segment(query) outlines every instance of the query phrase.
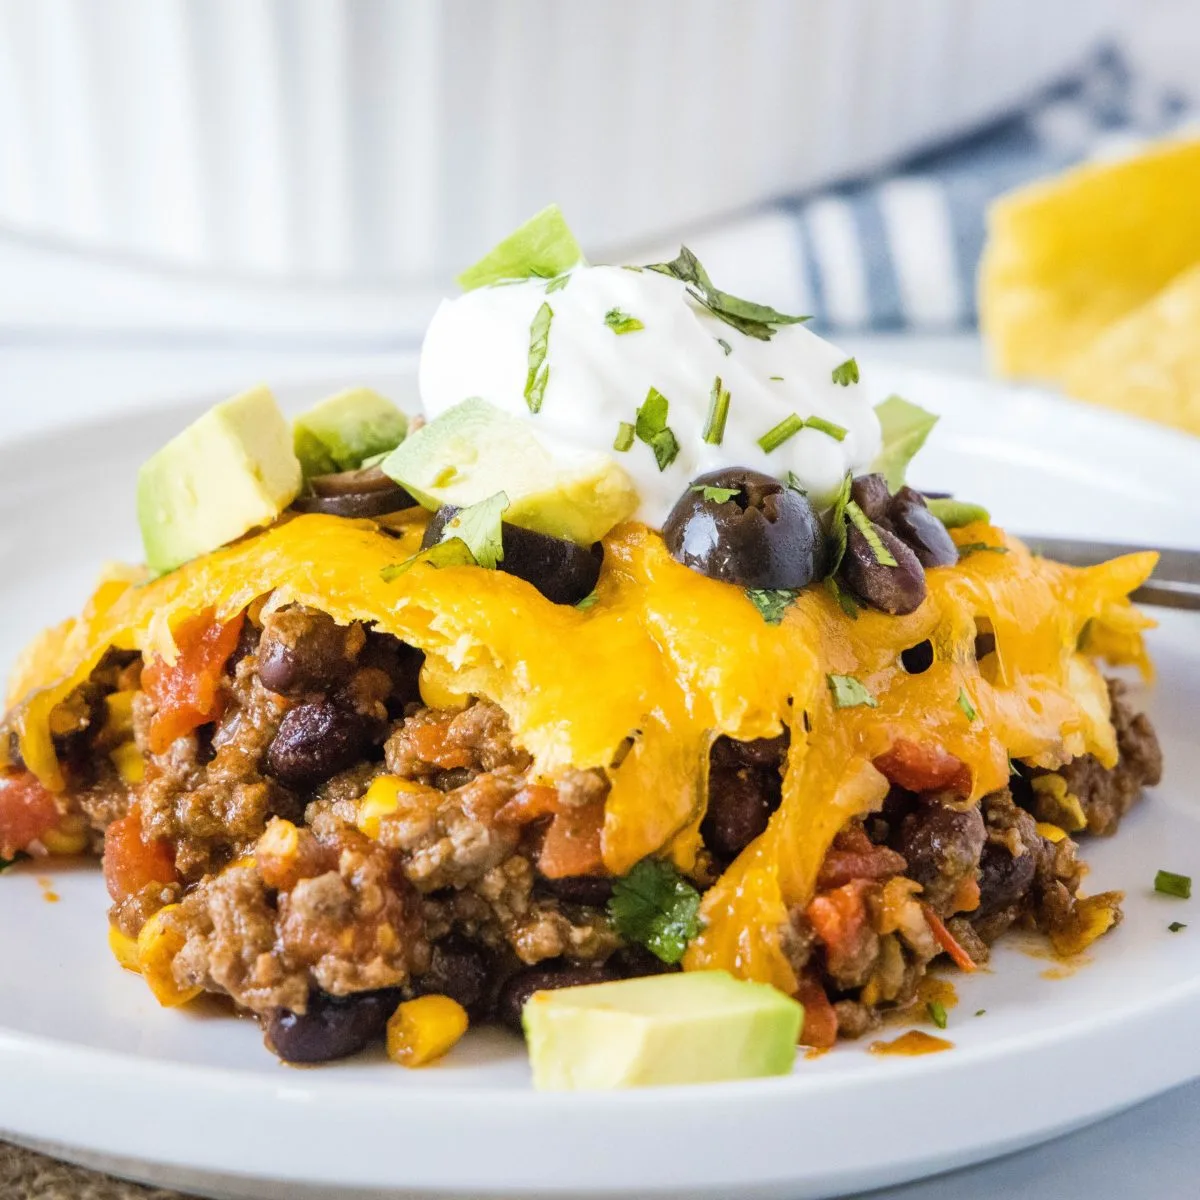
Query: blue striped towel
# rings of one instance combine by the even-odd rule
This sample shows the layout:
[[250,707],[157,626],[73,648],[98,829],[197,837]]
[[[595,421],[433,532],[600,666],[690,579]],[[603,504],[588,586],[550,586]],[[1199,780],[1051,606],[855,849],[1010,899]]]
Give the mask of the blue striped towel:
[[1182,95],[1139,79],[1115,48],[1100,51],[1077,76],[1042,93],[1028,108],[882,174],[784,202],[772,214],[778,251],[791,265],[793,300],[814,317],[813,326],[828,332],[971,329],[976,321],[974,277],[983,246],[985,210],[992,200],[1011,188],[1085,160],[1128,150],[1145,138],[1180,129],[1198,116]]

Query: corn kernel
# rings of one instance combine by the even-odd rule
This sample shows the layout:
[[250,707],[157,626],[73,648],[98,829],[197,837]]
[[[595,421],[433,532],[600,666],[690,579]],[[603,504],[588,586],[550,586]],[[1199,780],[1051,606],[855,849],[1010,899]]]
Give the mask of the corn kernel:
[[427,707],[445,709],[460,709],[470,700],[469,694],[464,694],[454,689],[446,678],[440,678],[426,665],[421,671],[418,683],[422,701]]
[[145,770],[144,760],[135,743],[131,741],[123,743],[110,752],[109,757],[123,782],[130,787],[138,785],[144,780]]
[[187,1003],[199,995],[202,989],[198,987],[181,988],[176,984],[172,969],[174,959],[185,944],[182,935],[164,922],[164,917],[179,906],[169,904],[149,919],[143,927],[137,940],[137,953],[139,968],[155,997],[163,1007],[176,1007]]
[[1058,826],[1048,822],[1038,822],[1036,826],[1038,833],[1047,840],[1053,843],[1058,843],[1066,839],[1068,835],[1065,830]]
[[47,851],[53,856],[70,856],[82,854],[90,847],[90,833],[86,819],[77,813],[63,818],[58,827],[43,834],[40,840]]
[[122,690],[107,695],[105,699],[106,717],[104,732],[116,739],[131,739],[133,735],[133,703],[136,692],[132,690]]
[[387,1052],[392,1061],[407,1067],[423,1066],[441,1057],[459,1041],[468,1028],[468,1017],[464,1007],[445,995],[428,995],[400,1004],[387,1025]]
[[110,925],[108,935],[109,945],[115,958],[122,967],[135,973],[140,973],[138,949],[138,941],[123,932],[116,925]]
[[384,775],[375,779],[359,803],[356,824],[360,831],[370,838],[378,838],[381,818],[397,811],[401,794],[420,794],[428,790],[419,784],[393,776]]

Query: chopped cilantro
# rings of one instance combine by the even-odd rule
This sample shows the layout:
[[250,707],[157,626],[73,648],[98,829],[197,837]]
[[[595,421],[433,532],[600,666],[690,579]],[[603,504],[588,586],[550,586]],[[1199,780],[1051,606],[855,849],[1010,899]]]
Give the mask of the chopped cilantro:
[[895,568],[898,564],[894,556],[882,540],[877,530],[858,504],[852,499],[845,504],[845,514],[855,526],[866,541],[878,565]]
[[859,706],[878,707],[877,701],[860,681],[851,675],[827,674],[827,683],[832,694],[835,707],[840,709]]
[[855,358],[851,357],[833,369],[832,374],[832,382],[843,387],[858,383],[860,378],[859,368]]
[[787,488],[797,492],[802,495],[807,496],[809,491],[802,485],[798,476],[789,469],[785,476]]
[[567,225],[559,206],[552,204],[535,215],[497,245],[483,258],[456,278],[465,292],[491,284],[536,278],[555,279],[571,268],[585,262],[581,248]]
[[946,1029],[948,1022],[947,1012],[943,1003],[937,1000],[930,1000],[927,1005],[927,1012],[934,1025],[940,1029]]
[[1187,928],[1186,924],[1175,920],[1168,925],[1168,931],[1175,933],[1179,932]]
[[907,466],[923,445],[930,431],[938,420],[936,416],[893,394],[874,408],[881,425],[882,449],[870,467],[872,472],[883,474],[890,491],[894,492],[904,485]]
[[477,565],[474,556],[464,540],[455,537],[418,552],[402,562],[384,567],[380,572],[380,577],[385,583],[393,581],[421,562],[436,568],[454,566],[470,566]]
[[676,437],[666,424],[670,401],[655,388],[651,386],[645,400],[637,412],[635,430],[637,438],[650,446],[655,456],[660,472],[672,463],[678,454],[679,446]]
[[784,381],[784,377],[779,375],[773,375],[768,378],[772,381]]
[[964,687],[960,689],[957,699],[957,703],[969,722],[973,723],[977,718],[978,714],[972,703]]
[[612,896],[608,903],[608,913],[618,933],[627,940],[644,946],[665,963],[674,964],[680,962],[690,940],[698,934],[701,927],[698,915],[701,895],[669,862],[647,858],[635,865],[627,875],[615,881]]
[[851,473],[847,472],[833,503],[830,520],[830,535],[833,543],[830,568],[827,577],[832,578],[840,568],[844,557],[847,543],[846,514],[848,505],[851,501],[853,478]]
[[948,498],[932,498],[926,501],[928,508],[942,523],[948,529],[958,528],[976,521],[990,521],[990,515],[987,509],[979,505]]
[[976,1011],[974,1015],[977,1017],[980,1017],[986,1014],[987,1009],[981,1009]]
[[796,590],[788,589],[746,589],[746,595],[759,611],[766,623],[773,625],[779,625],[786,611],[798,594]]
[[690,491],[702,494],[704,501],[718,503],[725,503],[741,493],[741,488],[727,488],[702,484],[690,485]]
[[679,255],[669,263],[649,264],[647,268],[683,281],[690,295],[720,319],[745,335],[768,342],[776,331],[776,326],[801,323],[810,318],[806,316],[789,316],[770,307],[738,298],[715,287],[694,254],[685,246],[681,246]]
[[606,312],[604,320],[607,327],[616,334],[621,335],[643,330],[645,328],[643,322],[615,307]]
[[960,559],[976,553],[983,552],[989,552],[1003,555],[1009,552],[1007,547],[980,542],[975,542],[957,546]]
[[725,355],[728,356],[732,353],[732,347],[728,341],[722,338],[717,338],[716,340],[723,350]]
[[731,399],[731,395],[728,389],[724,387],[721,377],[717,376],[714,381],[710,396],[710,406],[702,437],[707,444],[720,445],[723,440]]
[[490,497],[462,509],[445,524],[440,543],[460,539],[467,546],[478,566],[493,570],[504,557],[502,537],[502,515],[511,506],[506,492],[498,492]]
[[840,586],[836,579],[831,575],[824,580],[824,585],[846,616],[853,620],[857,620],[859,613],[859,605],[852,594]]
[[765,453],[771,453],[804,428],[805,422],[797,413],[792,413],[763,435],[756,442]]
[[617,434],[613,444],[614,451],[625,452],[631,448],[635,439],[635,428],[633,424],[626,422],[620,422]]
[[1191,877],[1164,870],[1158,870],[1155,879],[1154,888],[1156,892],[1182,899],[1190,899],[1192,882]]
[[536,415],[541,409],[549,374],[549,365],[546,361],[548,349],[548,337],[554,311],[543,301],[531,323],[527,373],[524,394],[529,410]]
[[599,597],[597,591],[593,591],[573,605],[579,610],[585,611],[593,607],[598,601]]
[[549,281],[545,287],[545,294],[551,294],[565,288],[569,283],[572,275],[564,273]]

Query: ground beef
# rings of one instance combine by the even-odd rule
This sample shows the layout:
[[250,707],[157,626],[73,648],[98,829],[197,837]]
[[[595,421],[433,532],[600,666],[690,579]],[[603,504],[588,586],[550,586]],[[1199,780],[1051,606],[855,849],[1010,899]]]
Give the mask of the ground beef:
[[[505,766],[522,772],[530,766],[530,757],[513,745],[506,716],[495,704],[479,701],[459,712],[424,708],[403,721],[388,740],[384,750],[388,771],[403,778],[433,782],[438,775],[449,768],[491,772]],[[437,746],[437,762],[428,757],[431,746]]]
[[136,938],[148,919],[167,905],[178,902],[182,890],[177,884],[151,884],[128,896],[109,908],[109,921],[129,937]]

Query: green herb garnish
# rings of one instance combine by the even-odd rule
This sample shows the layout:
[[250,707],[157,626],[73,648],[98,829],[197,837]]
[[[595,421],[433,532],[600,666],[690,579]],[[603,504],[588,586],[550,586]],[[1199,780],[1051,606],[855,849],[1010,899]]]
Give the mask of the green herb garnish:
[[723,350],[725,355],[728,356],[732,353],[732,347],[728,341],[722,338],[717,338],[716,340]]
[[702,494],[704,501],[718,503],[724,503],[741,493],[741,488],[726,488],[702,484],[690,485],[690,491]]
[[786,474],[786,484],[788,488],[797,492],[802,495],[807,496],[808,491],[801,483],[798,476],[792,471],[788,470]]
[[706,444],[722,445],[730,405],[731,397],[729,390],[725,388],[720,377],[716,377],[711,391],[709,411],[702,436]]
[[930,1000],[927,1005],[927,1012],[934,1025],[940,1029],[946,1029],[948,1022],[947,1012],[943,1003],[936,1000]]
[[962,710],[968,721],[972,723],[976,720],[978,715],[964,687],[960,689],[957,700],[958,707]]
[[614,882],[612,896],[606,909],[617,932],[628,941],[643,945],[665,963],[676,964],[682,959],[689,941],[699,933],[701,927],[699,919],[700,894],[670,863],[656,859],[643,859],[623,877]]
[[565,288],[570,282],[571,278],[571,274],[563,274],[547,282],[544,290],[546,294],[551,294]]
[[750,601],[754,604],[767,624],[775,626],[780,624],[786,611],[798,594],[796,590],[788,589],[746,589],[745,593]]
[[543,302],[531,323],[527,373],[524,394],[529,410],[536,415],[541,409],[549,374],[549,365],[546,361],[548,350],[548,337],[554,313],[547,302]]
[[446,522],[440,542],[445,542],[458,539],[464,542],[478,565],[492,570],[504,557],[502,534],[502,515],[510,506],[508,495],[502,491],[474,504],[463,508]]
[[593,591],[576,603],[574,606],[577,610],[585,611],[595,606],[599,599],[598,592]]
[[842,588],[833,576],[829,574],[824,581],[824,585],[827,590],[846,616],[853,620],[857,620],[859,613],[859,605],[853,595],[848,591]]
[[979,505],[948,498],[933,498],[926,501],[928,508],[942,523],[948,529],[958,528],[977,521],[990,521],[990,515],[987,509]]
[[827,683],[833,697],[834,706],[839,709],[859,706],[878,707],[877,702],[864,685],[853,676],[834,674],[827,674]]
[[1175,920],[1168,925],[1168,931],[1175,933],[1179,932],[1187,928],[1187,924]]
[[845,428],[817,416],[809,416],[803,423],[805,428],[812,428],[824,433],[840,442],[844,440],[848,432]]
[[976,1011],[974,1015],[977,1017],[980,1017],[986,1014],[987,1009],[981,1009]]
[[631,448],[635,439],[635,426],[627,422],[620,422],[617,434],[613,444],[614,451],[625,452]]
[[390,583],[417,565],[422,563],[436,568],[477,565],[475,558],[465,541],[458,537],[454,537],[415,554],[402,562],[384,567],[380,572],[381,579],[386,583]]
[[846,512],[851,499],[853,480],[851,473],[847,472],[832,505],[830,531],[833,547],[828,577],[833,578],[839,570],[844,557],[847,543]]
[[646,268],[678,279],[686,284],[689,294],[721,320],[748,336],[767,342],[774,335],[776,326],[801,323],[811,318],[807,316],[789,316],[770,307],[738,298],[715,287],[694,254],[685,246],[681,246],[679,256],[669,263],[649,264]]
[[860,378],[859,368],[855,358],[851,357],[833,369],[832,374],[832,382],[843,387],[858,383]]
[[555,279],[573,267],[586,263],[583,253],[557,205],[552,204],[535,215],[497,245],[484,257],[457,277],[457,281],[465,292],[490,284],[536,278]]
[[18,852],[13,858],[9,859],[0,856],[0,873],[10,868],[27,857],[24,853]]
[[643,322],[615,307],[607,311],[604,319],[606,326],[616,334],[621,335],[643,330],[644,326]]
[[804,428],[805,421],[796,414],[792,413],[758,439],[757,443],[765,453],[771,453]]
[[866,541],[876,562],[881,566],[896,567],[898,562],[882,540],[877,530],[858,504],[852,499],[845,504],[845,514],[860,532]]
[[1003,555],[1009,552],[1007,547],[980,542],[974,542],[961,545],[957,547],[960,559],[981,552],[989,552]]
[[1190,876],[1183,875],[1160,869],[1156,874],[1154,886],[1156,892],[1182,899],[1190,899],[1192,882]]
[[636,436],[652,448],[660,473],[673,462],[679,451],[678,441],[666,423],[669,407],[668,399],[655,388],[651,387],[644,402],[637,412],[635,430]]
[[768,378],[772,381],[784,381],[784,377],[779,375],[773,375]]
[[871,466],[871,471],[883,475],[891,493],[904,486],[907,466],[923,445],[930,431],[938,420],[937,416],[893,394],[874,408],[881,424],[882,448]]

